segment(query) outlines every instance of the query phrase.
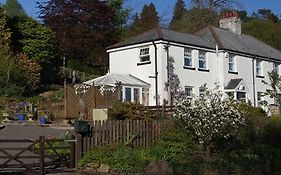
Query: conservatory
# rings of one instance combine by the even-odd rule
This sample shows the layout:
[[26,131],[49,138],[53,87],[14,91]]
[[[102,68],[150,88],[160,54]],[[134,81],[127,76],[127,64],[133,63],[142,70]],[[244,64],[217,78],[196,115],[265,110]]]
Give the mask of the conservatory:
[[82,83],[89,86],[93,86],[97,88],[100,96],[99,98],[102,98],[109,99],[117,95],[117,98],[113,98],[116,100],[116,99],[128,102],[134,102],[139,103],[144,105],[148,105],[149,101],[149,92],[150,84],[130,74],[115,74],[107,73],[106,75],[93,79],[92,79]]

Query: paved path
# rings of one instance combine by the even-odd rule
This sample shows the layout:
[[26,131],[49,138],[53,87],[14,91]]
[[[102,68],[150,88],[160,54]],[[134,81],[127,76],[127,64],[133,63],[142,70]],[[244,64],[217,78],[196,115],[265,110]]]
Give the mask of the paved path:
[[9,125],[4,128],[5,129],[0,130],[0,139],[29,139],[34,140],[39,139],[40,136],[47,136],[59,138],[63,138],[66,132],[66,129],[70,129],[65,127],[62,127],[58,128],[48,127],[36,126],[16,125]]

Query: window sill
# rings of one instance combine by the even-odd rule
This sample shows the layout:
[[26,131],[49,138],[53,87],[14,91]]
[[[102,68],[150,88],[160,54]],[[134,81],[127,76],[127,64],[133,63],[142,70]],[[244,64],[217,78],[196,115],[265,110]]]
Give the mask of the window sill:
[[264,78],[264,76],[262,75],[256,75],[257,78]]
[[147,61],[145,62],[141,62],[137,63],[137,66],[149,64],[151,64],[151,61]]
[[183,69],[194,70],[196,69],[194,67],[184,66],[183,65]]
[[238,74],[238,72],[236,71],[228,71],[228,73],[233,74]]
[[209,72],[209,69],[198,68],[198,71],[207,72]]

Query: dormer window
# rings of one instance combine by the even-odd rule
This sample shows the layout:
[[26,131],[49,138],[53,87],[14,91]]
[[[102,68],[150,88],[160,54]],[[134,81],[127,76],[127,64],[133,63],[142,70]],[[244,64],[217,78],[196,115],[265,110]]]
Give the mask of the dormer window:
[[141,48],[140,51],[140,56],[139,54],[140,61],[141,63],[145,62],[149,62],[150,61],[149,48]]

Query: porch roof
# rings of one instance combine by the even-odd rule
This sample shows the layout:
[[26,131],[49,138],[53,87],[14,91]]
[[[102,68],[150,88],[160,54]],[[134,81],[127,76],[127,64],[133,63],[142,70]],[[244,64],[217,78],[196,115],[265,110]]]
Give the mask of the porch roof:
[[115,86],[118,84],[123,85],[141,87],[150,87],[150,84],[130,74],[117,74],[107,73],[106,75],[93,79],[92,79],[82,83],[84,84],[98,86],[104,85]]

